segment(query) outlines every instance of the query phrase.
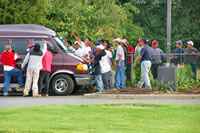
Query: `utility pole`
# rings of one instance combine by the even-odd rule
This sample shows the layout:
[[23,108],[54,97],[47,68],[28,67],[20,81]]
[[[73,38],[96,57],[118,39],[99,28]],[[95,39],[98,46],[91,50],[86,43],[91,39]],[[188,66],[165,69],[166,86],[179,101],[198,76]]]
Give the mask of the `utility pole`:
[[170,60],[171,46],[171,0],[167,0],[167,64],[165,65],[170,66]]
[[171,66],[170,64],[170,60],[171,46],[170,48],[171,40],[171,0],[167,0],[167,28],[166,26],[167,30],[167,61],[166,66],[159,66],[158,69],[158,81],[161,83],[163,83],[163,81],[167,84],[171,83],[170,84],[169,86],[168,84],[168,89],[175,91],[178,86],[177,81],[177,68],[175,66]]

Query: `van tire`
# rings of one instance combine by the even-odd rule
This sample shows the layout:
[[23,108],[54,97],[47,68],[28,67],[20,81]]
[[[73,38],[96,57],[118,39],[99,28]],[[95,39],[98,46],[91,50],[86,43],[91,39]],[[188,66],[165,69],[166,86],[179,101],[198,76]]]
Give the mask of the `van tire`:
[[51,81],[51,87],[53,91],[56,95],[69,95],[73,92],[74,88],[74,83],[72,79],[69,75],[63,74],[59,74],[55,76],[54,76],[52,80]]

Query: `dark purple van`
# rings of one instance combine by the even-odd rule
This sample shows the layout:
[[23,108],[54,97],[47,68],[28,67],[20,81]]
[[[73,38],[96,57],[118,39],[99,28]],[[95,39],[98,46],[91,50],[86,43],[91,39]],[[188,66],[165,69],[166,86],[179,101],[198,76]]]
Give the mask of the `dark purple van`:
[[[75,87],[75,86],[84,85],[93,85],[94,83],[94,78],[90,71],[89,66],[88,64],[84,64],[84,63],[83,59],[75,55],[71,52],[69,51],[67,46],[63,43],[54,31],[45,27],[37,25],[27,24],[22,24],[17,25],[0,25],[0,52],[1,54],[3,50],[6,45],[11,45],[14,52],[21,56],[22,60],[25,58],[27,45],[32,44],[36,42],[40,43],[42,47],[42,39],[48,40],[47,41],[47,43],[50,48],[53,55],[52,74],[51,72],[50,81],[50,90],[52,90],[55,94],[60,95],[67,95],[71,94]],[[3,88],[4,77],[3,72],[3,67],[1,63],[0,66],[0,88]],[[17,82],[17,78],[13,76],[10,86],[10,88],[16,88],[18,87]],[[16,66],[20,69],[22,61],[18,61]]]

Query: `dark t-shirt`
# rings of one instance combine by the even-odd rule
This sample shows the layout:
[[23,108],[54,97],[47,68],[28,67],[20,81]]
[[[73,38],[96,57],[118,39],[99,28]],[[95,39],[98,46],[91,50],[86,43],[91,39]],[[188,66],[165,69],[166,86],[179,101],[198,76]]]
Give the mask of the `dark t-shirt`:
[[95,56],[94,61],[95,75],[100,75],[101,73],[101,68],[99,62],[100,61],[102,56],[106,55],[106,52],[104,50],[102,51]]
[[173,52],[174,55],[178,57],[177,58],[173,58],[173,62],[175,65],[184,63],[184,56],[183,52],[184,54],[184,50],[185,49],[181,48],[182,49],[176,48]]
[[151,61],[152,57],[152,48],[147,45],[145,46],[141,49],[140,55],[142,56],[141,61],[141,62],[145,60],[147,60]]

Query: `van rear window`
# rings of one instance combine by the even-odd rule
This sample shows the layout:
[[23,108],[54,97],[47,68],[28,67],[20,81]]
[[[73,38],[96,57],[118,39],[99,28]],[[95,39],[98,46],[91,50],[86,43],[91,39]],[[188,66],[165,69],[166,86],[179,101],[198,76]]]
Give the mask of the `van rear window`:
[[19,54],[20,55],[26,55],[26,48],[29,44],[29,41],[27,40],[12,40],[12,48],[14,51],[14,52]]
[[0,40],[0,53],[1,53],[5,50],[5,46],[9,44],[9,41],[7,40]]

